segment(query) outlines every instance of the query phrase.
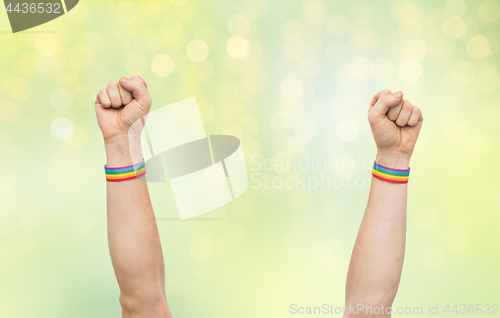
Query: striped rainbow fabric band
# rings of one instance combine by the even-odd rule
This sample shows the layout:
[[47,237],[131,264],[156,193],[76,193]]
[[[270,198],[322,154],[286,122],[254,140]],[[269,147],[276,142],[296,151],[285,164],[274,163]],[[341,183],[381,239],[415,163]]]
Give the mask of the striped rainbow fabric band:
[[396,183],[408,183],[409,177],[410,168],[406,169],[407,170],[389,168],[381,165],[374,162],[374,166],[373,168],[372,175],[376,178],[387,182]]
[[105,168],[106,180],[110,182],[118,182],[122,181],[131,180],[142,176],[146,174],[146,170],[144,158],[141,162],[136,164],[122,167],[114,167],[110,168],[105,165],[104,168]]

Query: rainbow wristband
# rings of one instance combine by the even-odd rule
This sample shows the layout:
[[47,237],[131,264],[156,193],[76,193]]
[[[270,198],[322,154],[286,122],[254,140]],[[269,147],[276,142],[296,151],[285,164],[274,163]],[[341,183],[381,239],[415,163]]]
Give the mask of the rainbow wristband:
[[374,162],[372,174],[375,178],[388,182],[395,183],[408,183],[410,168],[404,170],[402,169],[395,169],[386,167],[381,165]]
[[131,180],[142,176],[146,174],[146,170],[144,158],[141,162],[136,164],[122,167],[114,167],[110,168],[105,165],[104,168],[105,168],[106,180],[110,182],[118,182],[122,181]]

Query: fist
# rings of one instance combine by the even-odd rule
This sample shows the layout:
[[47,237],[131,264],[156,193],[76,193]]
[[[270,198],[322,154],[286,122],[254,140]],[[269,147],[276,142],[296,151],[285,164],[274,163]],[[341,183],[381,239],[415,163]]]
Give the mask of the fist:
[[95,109],[99,126],[102,132],[105,142],[113,140],[117,138],[128,138],[131,134],[136,137],[140,136],[145,120],[145,116],[149,113],[152,103],[146,84],[142,78],[136,75],[133,75],[129,78],[122,77],[119,82],[110,82],[106,88],[101,89],[97,95],[95,103]]
[[398,161],[407,164],[413,152],[423,121],[422,112],[418,107],[414,106],[408,101],[403,99],[403,93],[399,92],[393,93],[389,90],[384,90],[377,93],[373,98],[370,105],[368,117],[374,139],[376,143],[378,152],[377,159],[383,158],[389,161]]

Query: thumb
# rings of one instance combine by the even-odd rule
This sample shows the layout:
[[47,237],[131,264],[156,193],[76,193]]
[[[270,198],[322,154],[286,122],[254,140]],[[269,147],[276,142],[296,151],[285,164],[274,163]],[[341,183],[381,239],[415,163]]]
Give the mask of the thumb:
[[120,80],[120,85],[126,90],[132,93],[133,97],[139,105],[147,109],[148,110],[151,105],[152,101],[146,86],[142,78],[136,75],[133,75],[129,78],[122,77]]
[[391,107],[398,106],[403,100],[403,93],[400,91],[393,93],[389,91],[383,91],[378,97],[378,99],[372,109],[370,110],[369,117],[371,123],[378,123],[382,121],[385,117]]

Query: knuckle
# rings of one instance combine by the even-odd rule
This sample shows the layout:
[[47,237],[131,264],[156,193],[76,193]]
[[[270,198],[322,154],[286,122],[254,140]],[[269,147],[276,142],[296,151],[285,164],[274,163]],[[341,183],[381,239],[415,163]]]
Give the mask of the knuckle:
[[107,87],[113,87],[117,85],[117,82],[112,81],[108,83]]

